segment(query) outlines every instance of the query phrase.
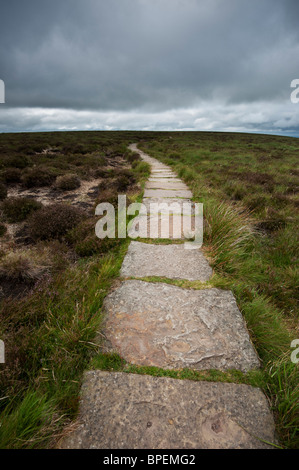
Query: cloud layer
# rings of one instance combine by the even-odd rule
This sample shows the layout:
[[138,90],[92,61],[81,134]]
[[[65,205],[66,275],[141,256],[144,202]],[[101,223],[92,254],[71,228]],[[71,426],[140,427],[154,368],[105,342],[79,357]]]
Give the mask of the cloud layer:
[[0,77],[6,84],[6,105],[0,104],[0,131],[21,130],[58,129],[116,128],[153,129],[184,129],[237,130],[285,133],[299,135],[299,104],[290,104],[290,82],[298,77],[299,33],[296,19],[299,15],[299,2],[295,0],[225,0],[108,0],[66,0],[62,1],[52,0],[10,0],[2,9],[4,19],[0,32]]

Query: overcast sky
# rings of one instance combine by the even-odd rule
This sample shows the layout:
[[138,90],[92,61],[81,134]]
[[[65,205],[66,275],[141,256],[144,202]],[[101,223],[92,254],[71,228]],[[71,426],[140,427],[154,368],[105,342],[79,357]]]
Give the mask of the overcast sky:
[[5,82],[5,104],[0,104],[0,132],[52,130],[119,129],[172,130],[210,130],[272,133],[299,136],[299,105],[291,102],[291,81],[299,77],[299,0],[58,0],[1,0],[0,52],[0,78]]

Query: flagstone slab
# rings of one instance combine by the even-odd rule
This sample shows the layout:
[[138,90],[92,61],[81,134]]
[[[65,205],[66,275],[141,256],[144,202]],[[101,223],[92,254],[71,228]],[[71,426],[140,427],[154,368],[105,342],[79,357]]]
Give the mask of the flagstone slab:
[[162,173],[163,174],[159,173],[155,173],[153,174],[152,172],[151,177],[151,178],[160,179],[166,179],[164,178],[168,179],[172,178],[173,179],[177,179],[177,175],[173,173],[169,174],[170,173],[166,174]]
[[77,429],[66,437],[58,447],[65,449],[267,449],[272,447],[267,442],[276,443],[275,427],[266,397],[259,389],[246,385],[238,384],[185,381],[170,378],[94,370],[85,373],[81,396]]
[[182,190],[152,189],[145,189],[144,194],[144,198],[148,197],[161,198],[192,198],[192,192],[189,190]]
[[150,215],[137,215],[128,227],[128,236],[134,239],[138,238],[163,239],[192,239],[195,235],[195,229],[197,234],[197,241],[202,233],[202,218],[199,216],[192,217],[181,214],[179,215],[165,214],[158,214],[157,212]]
[[185,289],[164,283],[152,283],[136,280],[123,281],[120,286],[107,296],[104,302],[105,320],[104,331],[109,350],[117,352],[126,360],[134,364],[171,369],[189,368],[197,370],[216,369],[222,370],[237,369],[245,372],[253,368],[259,367],[259,359],[250,341],[245,322],[238,308],[232,292],[213,288],[200,290]]
[[171,279],[184,279],[192,281],[198,280],[204,282],[209,280],[212,274],[212,270],[203,254],[200,250],[186,250],[183,244],[179,245],[172,244],[170,245],[158,245],[143,243],[132,241],[129,246],[128,251],[124,259],[121,270],[121,275],[125,277],[147,277],[152,276],[165,277]]
[[176,177],[177,178],[172,177],[168,178],[161,178],[154,176],[150,177],[149,177],[148,181],[151,181],[156,182],[160,184],[162,184],[162,182],[170,183],[177,182],[182,183],[184,182],[180,179]]
[[191,207],[191,211],[195,212],[194,211],[195,203],[189,199],[175,198],[165,198],[152,197],[150,198],[144,198],[142,203],[145,208],[141,207],[139,214],[142,215],[151,213],[152,214],[160,213],[164,213],[168,214],[170,210],[175,214],[183,214],[184,204]]
[[162,189],[181,190],[188,190],[188,188],[186,184],[175,179],[171,180],[173,181],[150,181],[146,182],[145,189]]

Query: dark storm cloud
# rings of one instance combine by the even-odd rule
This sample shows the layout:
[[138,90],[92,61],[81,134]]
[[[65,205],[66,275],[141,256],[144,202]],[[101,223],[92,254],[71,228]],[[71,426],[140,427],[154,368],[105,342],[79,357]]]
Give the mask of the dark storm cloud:
[[[114,111],[144,113],[164,113],[168,110],[200,106],[202,102],[234,104],[264,102],[289,101],[291,79],[298,77],[299,33],[297,22],[299,15],[299,2],[295,0],[167,0],[30,0],[5,0],[1,7],[0,52],[0,76],[6,83],[6,105],[0,112],[11,107],[86,110],[93,112]],[[27,119],[29,124],[39,118],[35,115]]]
[[274,99],[288,94],[289,81],[298,73],[297,61],[299,49],[298,28],[294,18],[298,12],[298,2],[267,0],[252,1],[224,0],[108,0],[23,1],[9,0],[2,8],[3,17],[0,35],[1,59],[1,73],[7,87],[7,101],[14,106],[68,107],[80,109],[129,109],[142,106],[158,109],[188,105],[197,100],[219,95],[233,101],[253,101],[257,99]]

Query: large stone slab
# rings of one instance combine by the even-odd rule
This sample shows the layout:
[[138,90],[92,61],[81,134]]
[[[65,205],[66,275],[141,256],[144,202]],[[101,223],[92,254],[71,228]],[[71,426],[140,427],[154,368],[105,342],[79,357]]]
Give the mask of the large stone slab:
[[202,220],[200,216],[192,217],[181,214],[177,215],[167,214],[160,214],[157,212],[150,215],[138,215],[128,226],[128,236],[133,239],[139,238],[162,239],[175,239],[179,240],[186,239],[190,239],[194,238],[196,229],[198,238],[200,233],[202,233]]
[[129,246],[128,251],[124,259],[121,270],[121,275],[125,277],[142,277],[155,276],[164,277],[172,279],[181,279],[206,281],[212,276],[212,270],[204,256],[200,250],[186,250],[183,244],[179,245],[156,245],[143,243],[132,241]]
[[177,179],[177,175],[173,173],[152,173],[151,176],[151,178],[158,179],[168,179],[172,178],[173,179]]
[[145,189],[144,194],[144,198],[150,197],[151,198],[192,198],[192,192],[189,190],[182,190],[152,189]]
[[161,189],[182,190],[188,190],[188,188],[186,184],[175,179],[171,180],[173,181],[166,180],[168,181],[148,181],[145,186],[145,189]]
[[184,204],[190,205],[192,212],[192,209],[194,214],[195,203],[193,203],[190,199],[174,198],[166,198],[168,199],[153,197],[151,198],[143,198],[142,204],[146,207],[141,209],[138,215],[153,214],[160,213],[164,214],[168,214],[171,210],[173,214],[183,214]]
[[149,283],[137,280],[129,280],[124,282],[110,294],[104,300],[105,324],[104,328],[109,350],[117,352],[129,362],[140,365],[153,366],[169,369],[191,368],[196,370],[217,369],[223,370],[230,369],[237,369],[244,371],[259,367],[259,361],[255,351],[250,341],[244,320],[238,308],[232,292],[213,288],[200,290],[183,289],[178,287],[162,283]]
[[180,179],[176,177],[162,178],[154,176],[150,176],[148,180],[149,181],[155,182],[161,184],[162,184],[162,182],[172,183],[173,182],[178,182],[182,183],[184,182]]
[[261,390],[247,385],[185,381],[162,377],[157,377],[99,371],[90,371],[85,374],[80,405],[79,419],[76,431],[68,435],[58,447],[66,449],[265,449],[272,447],[265,442],[275,443],[275,429],[273,419],[266,399]]

